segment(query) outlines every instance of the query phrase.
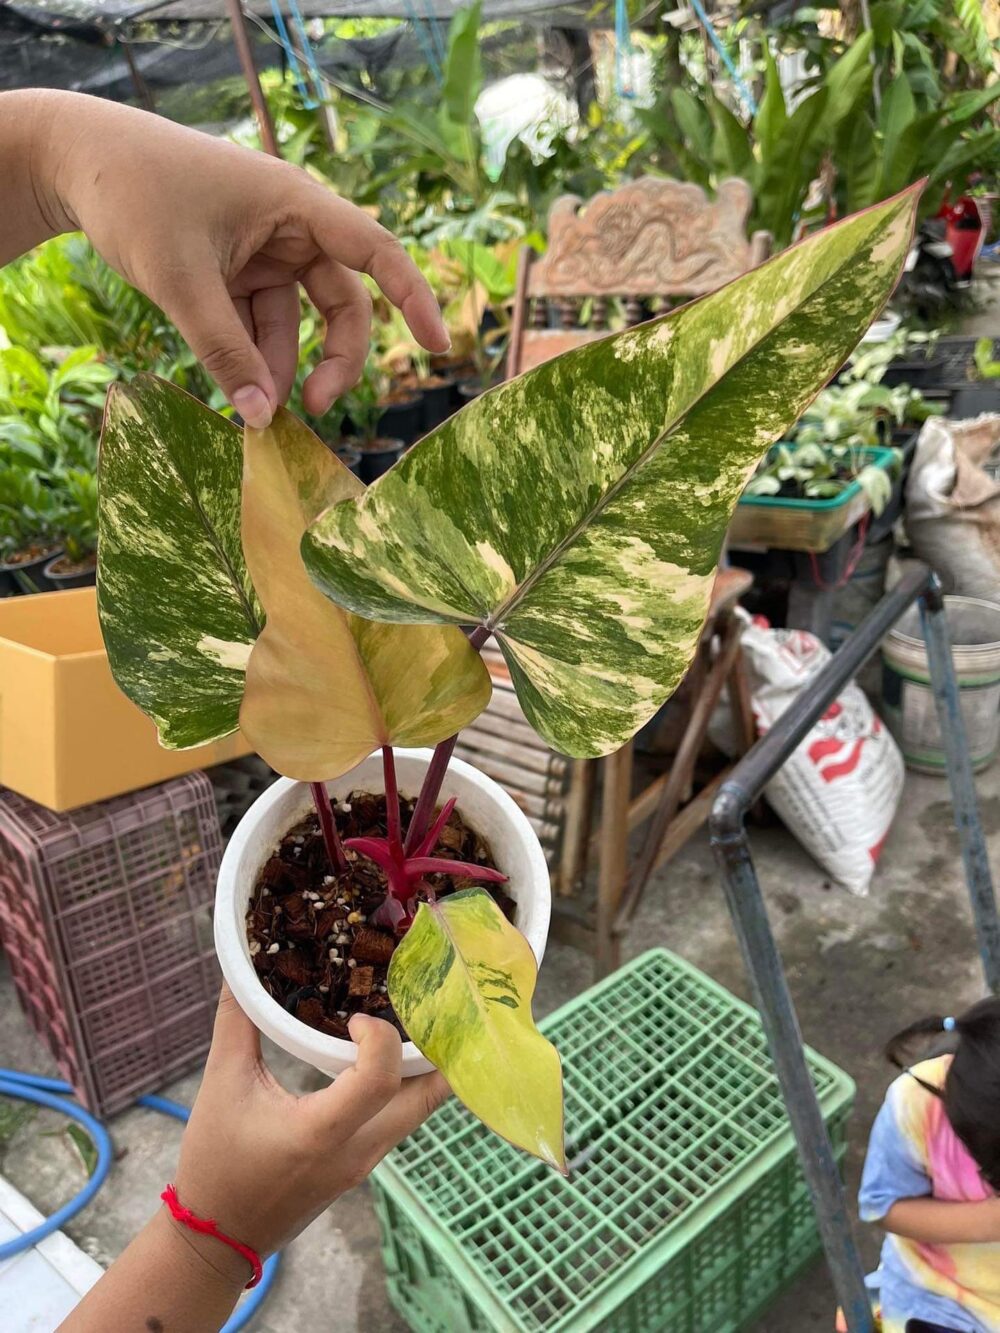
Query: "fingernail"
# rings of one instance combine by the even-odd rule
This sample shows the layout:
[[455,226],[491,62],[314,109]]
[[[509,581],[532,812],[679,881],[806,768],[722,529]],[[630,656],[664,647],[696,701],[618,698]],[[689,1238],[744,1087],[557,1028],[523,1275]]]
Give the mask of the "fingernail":
[[273,415],[270,402],[264,391],[256,385],[249,385],[236,390],[232,396],[232,403],[246,424],[257,429],[263,429],[270,425]]

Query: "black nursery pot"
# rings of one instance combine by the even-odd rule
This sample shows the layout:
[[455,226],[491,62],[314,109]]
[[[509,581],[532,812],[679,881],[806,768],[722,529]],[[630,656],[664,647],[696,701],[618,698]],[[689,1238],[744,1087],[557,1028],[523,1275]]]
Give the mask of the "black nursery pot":
[[406,449],[406,444],[400,439],[379,438],[373,441],[361,451],[359,476],[366,484],[370,484],[390,469]]
[[47,577],[47,566],[62,554],[61,548],[55,547],[35,559],[17,563],[0,563],[0,595],[16,595],[54,591],[58,586]]
[[45,567],[44,574],[49,583],[54,590],[62,590],[92,586],[96,585],[96,564],[90,568],[78,571],[63,573],[53,568],[63,557],[57,556],[50,559]]
[[421,434],[426,434],[448,419],[455,412],[455,403],[453,397],[453,385],[450,381],[423,389]]
[[475,379],[471,379],[462,382],[458,384],[457,389],[460,400],[463,405],[482,395],[485,390],[481,382]]
[[403,401],[390,404],[386,407],[378,423],[378,433],[387,440],[399,440],[408,445],[418,438],[422,430],[422,404],[420,396],[415,395]]

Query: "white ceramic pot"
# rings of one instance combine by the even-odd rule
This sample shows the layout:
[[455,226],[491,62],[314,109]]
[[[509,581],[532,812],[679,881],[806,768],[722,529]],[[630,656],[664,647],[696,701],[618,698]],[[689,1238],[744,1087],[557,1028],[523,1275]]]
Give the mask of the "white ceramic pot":
[[[229,842],[220,868],[214,911],[215,944],[222,971],[239,1004],[257,1027],[280,1047],[333,1077],[355,1063],[357,1049],[351,1041],[328,1036],[295,1019],[263,989],[251,961],[245,927],[246,908],[262,867],[288,831],[313,809],[309,785],[282,777],[266,790],[249,809]],[[464,821],[490,843],[497,867],[509,878],[504,890],[516,901],[515,922],[541,963],[549,927],[551,900],[549,872],[540,844],[525,815],[504,790],[469,764],[453,759],[442,786],[441,803],[454,795]],[[381,754],[376,752],[347,774],[326,784],[332,798],[343,801],[351,791],[383,792],[384,788]],[[432,754],[430,750],[395,750],[397,778],[400,794],[415,798]],[[429,1071],[432,1067],[411,1041],[403,1044],[403,1076],[408,1077]]]

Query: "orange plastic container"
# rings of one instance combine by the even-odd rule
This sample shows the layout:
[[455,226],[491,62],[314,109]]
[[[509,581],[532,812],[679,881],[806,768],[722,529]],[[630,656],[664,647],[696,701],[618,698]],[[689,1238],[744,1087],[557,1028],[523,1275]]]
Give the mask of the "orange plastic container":
[[176,752],[160,748],[153,723],[122,694],[112,678],[99,627],[94,588],[0,599],[0,784],[55,811],[63,811],[154,784],[179,775],[249,754],[251,749],[239,733],[211,745]]

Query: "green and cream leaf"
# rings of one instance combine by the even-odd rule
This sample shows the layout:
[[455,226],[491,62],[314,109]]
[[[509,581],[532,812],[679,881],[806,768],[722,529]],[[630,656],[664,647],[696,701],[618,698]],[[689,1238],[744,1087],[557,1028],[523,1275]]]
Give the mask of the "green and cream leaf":
[[177,387],[149,375],[139,375],[129,385],[115,384],[109,392],[99,459],[99,557],[97,591],[99,615],[112,673],[121,689],[155,721],[164,747],[183,749],[219,739],[237,729],[247,661],[264,619],[246,568],[240,542],[241,430]]
[[334,506],[318,518],[304,537],[303,554],[312,578],[331,598],[360,615],[387,621],[477,623],[495,631],[527,717],[550,744],[571,755],[594,756],[620,748],[678,686],[692,658],[705,619],[727,524],[744,485],[771,443],[780,438],[846,358],[891,294],[910,244],[917,188],[817,234],[718,291],[659,319],[569,352],[485,394],[424,439],[359,499]]
[[530,1009],[538,970],[529,944],[508,921],[488,893],[475,888],[454,893],[431,904],[421,902],[412,925],[393,954],[388,975],[389,995],[397,1014],[419,1050],[441,1070],[456,1095],[483,1123],[517,1146],[564,1172],[562,1070],[556,1048],[536,1029]]

